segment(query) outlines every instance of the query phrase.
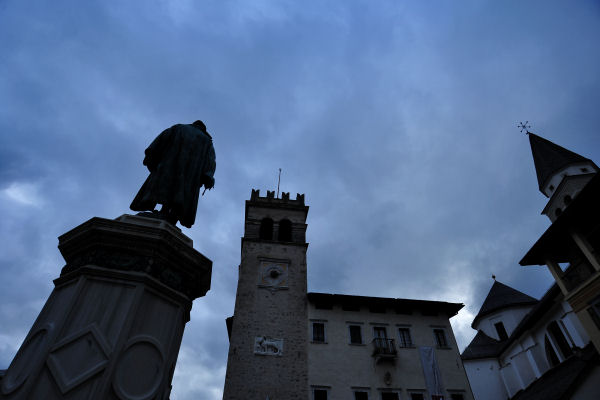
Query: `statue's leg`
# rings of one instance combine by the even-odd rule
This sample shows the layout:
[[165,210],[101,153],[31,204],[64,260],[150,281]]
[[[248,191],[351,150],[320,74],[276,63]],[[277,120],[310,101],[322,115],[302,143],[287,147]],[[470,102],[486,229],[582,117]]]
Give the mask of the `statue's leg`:
[[175,226],[178,220],[177,216],[173,210],[173,209],[169,207],[165,204],[162,204],[162,206],[159,212],[160,218],[165,220]]
[[175,226],[178,220],[177,216],[170,210],[168,214],[167,215],[167,219],[166,217],[167,222],[168,222]]

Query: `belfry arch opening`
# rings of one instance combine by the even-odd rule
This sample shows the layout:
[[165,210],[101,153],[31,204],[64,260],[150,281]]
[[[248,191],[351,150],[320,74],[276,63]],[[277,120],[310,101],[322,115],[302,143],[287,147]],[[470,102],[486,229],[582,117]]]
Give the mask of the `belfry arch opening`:
[[259,233],[259,238],[263,240],[272,240],[273,238],[273,220],[270,218],[266,217],[261,220],[260,228]]
[[290,220],[286,219],[282,219],[279,223],[278,240],[280,241],[287,242],[291,242],[292,240],[292,224]]

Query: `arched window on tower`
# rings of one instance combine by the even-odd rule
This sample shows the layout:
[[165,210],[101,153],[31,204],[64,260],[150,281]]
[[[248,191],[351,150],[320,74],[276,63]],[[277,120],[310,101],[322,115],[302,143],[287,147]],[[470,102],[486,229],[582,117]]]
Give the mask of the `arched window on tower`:
[[265,217],[267,218],[263,218],[260,225],[259,238],[263,240],[272,240],[273,238],[273,221],[271,218]]
[[559,364],[560,362],[552,346],[548,337],[548,335],[545,335],[544,344],[545,349],[546,357],[550,365],[553,367]]
[[282,219],[279,223],[279,227],[278,240],[280,241],[287,242],[291,242],[292,240],[292,224],[290,220],[286,219]]
[[550,335],[562,356],[565,359],[573,354],[571,347],[568,342],[556,321],[552,321],[548,326],[547,329]]

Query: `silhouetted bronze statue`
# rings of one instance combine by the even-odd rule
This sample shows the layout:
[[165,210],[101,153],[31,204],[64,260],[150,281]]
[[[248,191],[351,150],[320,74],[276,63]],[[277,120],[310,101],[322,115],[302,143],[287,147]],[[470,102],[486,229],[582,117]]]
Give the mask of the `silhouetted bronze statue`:
[[[204,186],[206,190],[214,187],[214,174],[216,166],[216,158],[211,136],[209,135],[203,122],[199,120],[191,124],[177,124],[163,131],[150,145],[145,151],[145,156],[143,163],[149,169],[150,174],[131,203],[130,208],[135,211],[152,211],[174,225],[180,220],[181,225],[189,228],[194,224],[200,189]],[[163,204],[160,211],[154,211],[156,204]]]

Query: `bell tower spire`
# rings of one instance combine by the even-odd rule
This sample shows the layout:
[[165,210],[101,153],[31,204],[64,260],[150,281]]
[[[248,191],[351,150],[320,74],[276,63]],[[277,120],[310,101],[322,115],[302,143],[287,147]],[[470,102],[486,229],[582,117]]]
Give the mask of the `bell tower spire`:
[[542,213],[548,216],[552,222],[556,219],[593,176],[600,170],[593,161],[528,131],[529,138],[538,181],[539,189],[549,200]]

